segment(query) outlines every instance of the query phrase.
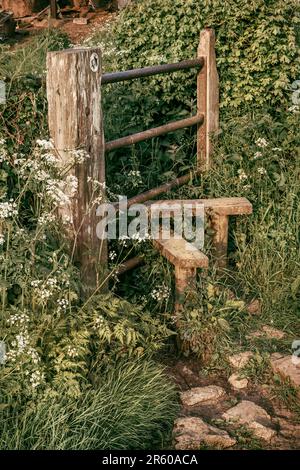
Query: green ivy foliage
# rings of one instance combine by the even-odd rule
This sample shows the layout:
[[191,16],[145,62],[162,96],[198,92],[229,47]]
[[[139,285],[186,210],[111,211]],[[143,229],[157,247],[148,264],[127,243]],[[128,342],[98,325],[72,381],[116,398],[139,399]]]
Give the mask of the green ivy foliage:
[[[212,27],[216,33],[216,44],[217,64],[221,80],[221,108],[228,110],[250,106],[255,108],[266,106],[284,106],[289,96],[289,84],[298,77],[300,61],[299,42],[300,4],[296,0],[237,0],[233,1],[215,0],[144,0],[123,11],[114,28],[114,39],[116,47],[120,52],[116,59],[119,68],[127,69],[155,64],[171,62],[196,57],[200,31],[205,27]],[[169,75],[154,77],[148,81],[149,87],[140,88],[133,84],[134,94],[145,95],[158,93],[161,102],[167,106],[175,100],[185,106],[189,105],[191,98],[195,96],[195,73],[180,72]]]

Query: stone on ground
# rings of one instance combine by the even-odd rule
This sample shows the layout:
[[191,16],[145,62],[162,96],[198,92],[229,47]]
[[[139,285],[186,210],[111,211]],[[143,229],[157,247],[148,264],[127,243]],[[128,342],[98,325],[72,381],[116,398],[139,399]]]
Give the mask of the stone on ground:
[[294,386],[299,387],[300,385],[300,363],[294,364],[292,360],[293,356],[289,355],[288,356],[284,356],[279,353],[275,353],[271,355],[271,366],[274,372],[278,374],[285,379],[289,379]]
[[240,377],[239,373],[234,373],[229,377],[228,381],[233,388],[237,390],[239,390],[247,388],[248,384],[248,379],[246,378]]
[[249,314],[254,315],[260,315],[261,311],[261,302],[257,299],[253,299],[247,306],[247,310]]
[[180,450],[195,450],[199,449],[201,443],[220,448],[227,448],[236,444],[236,440],[230,437],[227,432],[204,422],[201,418],[195,417],[185,417],[179,418],[175,421],[174,431],[175,449]]
[[271,418],[265,410],[259,406],[252,402],[245,400],[227,411],[223,413],[222,418],[230,422],[243,424],[249,428],[253,433],[257,437],[269,442],[276,434],[275,430],[270,427],[272,425]]
[[228,357],[228,360],[231,366],[236,369],[240,369],[244,367],[254,355],[253,352],[249,351],[245,351]]
[[285,337],[285,333],[282,331],[272,327],[266,325],[262,327],[262,330],[259,330],[251,333],[246,337],[250,339],[253,338],[261,338],[266,337],[269,339],[275,339],[279,340]]
[[268,338],[275,339],[279,339],[279,340],[285,337],[285,333],[282,331],[278,329],[266,325],[262,327],[262,329]]
[[193,406],[212,402],[217,401],[221,399],[227,395],[224,389],[218,386],[214,385],[199,387],[195,387],[187,391],[181,393],[180,395],[183,406]]

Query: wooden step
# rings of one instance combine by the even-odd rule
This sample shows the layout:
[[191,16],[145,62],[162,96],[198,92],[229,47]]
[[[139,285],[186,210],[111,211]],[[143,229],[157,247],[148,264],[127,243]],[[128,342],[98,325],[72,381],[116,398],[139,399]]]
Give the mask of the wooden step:
[[145,204],[149,207],[157,210],[161,205],[162,210],[166,210],[170,207],[176,205],[180,206],[185,203],[187,203],[193,207],[196,211],[196,207],[203,205],[206,211],[211,210],[215,213],[219,215],[225,215],[229,216],[234,215],[244,215],[251,214],[253,211],[252,205],[249,200],[243,197],[226,197],[222,198],[195,199],[187,200],[180,200],[176,199],[172,200],[166,200],[150,201]]
[[208,258],[192,244],[183,239],[177,239],[171,238],[166,240],[161,239],[153,240],[153,244],[160,252],[165,258],[175,266],[186,269],[193,268],[208,268]]

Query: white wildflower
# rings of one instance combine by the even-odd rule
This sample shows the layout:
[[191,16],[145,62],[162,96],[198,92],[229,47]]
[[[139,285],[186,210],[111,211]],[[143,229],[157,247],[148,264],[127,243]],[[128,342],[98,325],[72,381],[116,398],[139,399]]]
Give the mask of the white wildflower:
[[52,142],[51,141],[38,139],[36,142],[36,144],[40,147],[45,150],[50,150],[54,148],[54,146]]
[[99,315],[95,320],[94,323],[94,327],[95,329],[99,328],[105,324],[105,320],[104,320],[103,316]]
[[29,347],[27,351],[27,353],[30,357],[32,361],[34,364],[38,364],[40,361],[40,357],[36,350],[34,348],[30,347]]
[[129,183],[130,184],[134,187],[140,186],[143,183],[140,171],[136,170],[132,170],[128,173]]
[[146,233],[137,232],[131,235],[131,239],[135,241],[135,242],[139,244],[140,243],[144,242],[150,239],[150,234],[146,232]]
[[63,214],[62,219],[62,220],[65,225],[69,225],[73,224],[73,219],[72,215],[67,214]]
[[264,138],[258,138],[255,143],[256,143],[257,146],[263,148],[268,146],[268,143],[266,139]]
[[78,356],[79,355],[77,350],[76,349],[76,348],[69,346],[67,348],[67,355],[72,358],[74,358]]
[[295,105],[291,106],[289,109],[288,107],[288,111],[294,113],[298,113],[300,110],[300,106],[298,105]]
[[17,347],[18,351],[18,353],[23,353],[28,345],[29,345],[29,336],[27,331],[23,332],[25,333],[21,333],[17,335],[16,336],[16,341],[15,343]]
[[153,299],[159,302],[166,300],[170,297],[171,291],[171,289],[167,286],[164,284],[163,284],[157,288],[154,288],[150,294]]
[[17,325],[24,326],[28,324],[29,322],[29,317],[27,314],[23,313],[21,313],[11,314],[8,320],[8,324],[12,326]]
[[253,157],[255,160],[261,157],[262,157],[262,152],[256,152]]
[[65,193],[65,183],[62,181],[60,181],[52,179],[47,182],[46,188],[46,192],[47,194],[51,199],[53,203],[59,206],[69,205],[70,204],[70,200],[69,196]]
[[239,178],[241,181],[247,179],[248,177],[244,170],[243,169],[239,169],[238,172]]
[[117,255],[118,254],[114,251],[110,251],[109,254],[109,258],[112,262],[113,261],[116,259]]
[[66,299],[59,299],[58,301],[57,299],[58,308],[58,312],[63,311],[61,310],[65,311],[67,308],[69,304],[69,301]]
[[46,282],[46,285],[51,288],[56,288],[58,283],[57,279],[52,277],[49,277]]
[[50,177],[49,173],[43,170],[37,170],[39,171],[35,172],[33,176],[36,181],[47,181]]
[[119,244],[124,247],[127,247],[130,239],[128,236],[124,235],[125,236],[121,236],[119,239]]
[[57,158],[53,153],[48,152],[42,155],[42,159],[50,166],[56,167],[57,165],[58,167],[59,162]]
[[33,388],[37,388],[42,382],[44,378],[44,374],[39,371],[34,371],[31,375],[30,379],[29,379]]
[[4,202],[0,203],[0,219],[5,219],[18,215],[17,204],[11,200],[8,202]]
[[71,155],[73,158],[75,163],[79,164],[84,163],[85,160],[89,158],[90,158],[90,156],[86,150],[82,149],[78,149],[76,150],[71,150]]
[[75,196],[78,190],[78,180],[76,176],[74,175],[68,175],[66,179],[66,191],[69,197],[71,198]]
[[5,242],[5,238],[3,234],[1,232],[0,235],[0,246],[2,246]]
[[259,167],[257,170],[257,172],[261,175],[266,175],[267,173],[266,169],[262,167]]
[[55,220],[55,215],[50,213],[44,213],[43,215],[42,213],[38,219],[38,225],[44,226],[54,222]]

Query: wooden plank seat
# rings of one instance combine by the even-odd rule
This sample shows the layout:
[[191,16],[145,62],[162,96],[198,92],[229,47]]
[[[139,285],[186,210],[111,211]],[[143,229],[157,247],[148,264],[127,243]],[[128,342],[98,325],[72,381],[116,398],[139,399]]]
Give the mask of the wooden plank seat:
[[219,268],[223,268],[227,266],[228,236],[228,228],[229,216],[247,215],[251,214],[253,210],[252,205],[245,197],[226,197],[224,198],[215,198],[186,200],[168,200],[150,201],[146,204],[151,211],[158,212],[160,207],[162,216],[163,216],[164,212],[167,214],[171,208],[176,206],[180,207],[182,204],[187,203],[196,210],[197,207],[204,205],[205,212],[210,214],[211,221],[211,225],[215,232],[213,239],[213,250],[216,263]]
[[192,206],[196,207],[203,204],[206,211],[211,210],[215,213],[228,216],[233,215],[246,215],[252,213],[252,204],[246,198],[242,197],[228,197],[224,198],[218,198],[198,199],[180,200],[176,199],[172,200],[167,200],[149,201],[145,204],[149,207],[155,209],[160,206],[164,207],[176,205],[182,205],[183,203],[187,203]]
[[157,240],[153,240],[154,245],[166,259],[174,265],[183,268],[208,268],[208,258],[192,244],[183,239],[177,239],[171,238],[166,240],[159,239]]

